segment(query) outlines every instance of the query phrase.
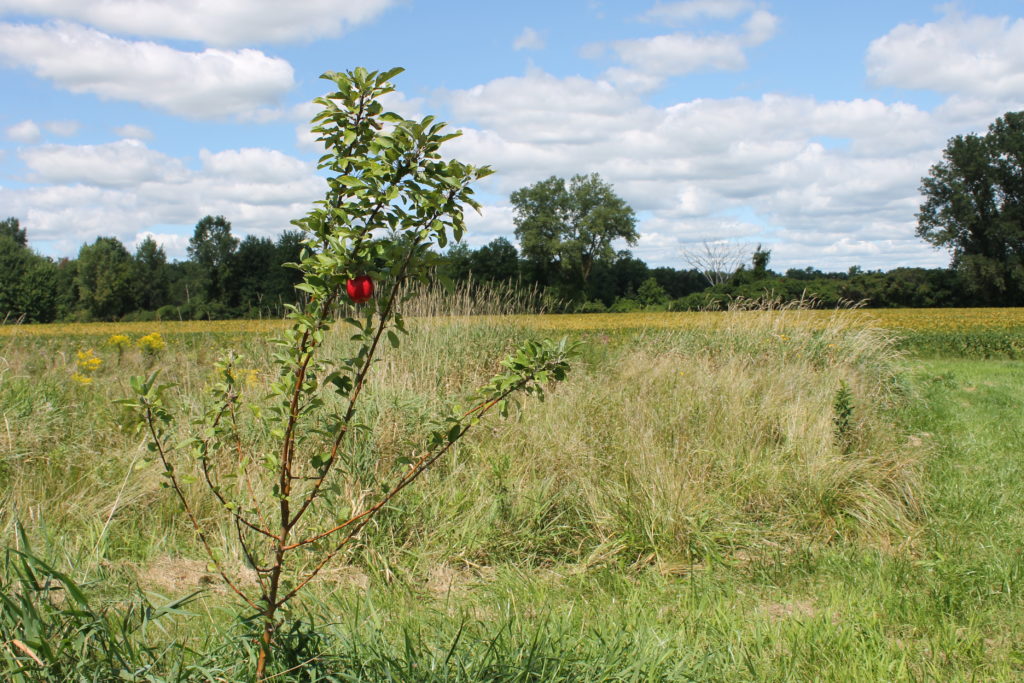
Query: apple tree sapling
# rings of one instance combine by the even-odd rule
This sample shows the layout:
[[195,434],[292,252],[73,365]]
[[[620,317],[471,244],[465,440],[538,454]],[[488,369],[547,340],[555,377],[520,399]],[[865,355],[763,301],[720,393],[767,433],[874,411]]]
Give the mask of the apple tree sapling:
[[[349,464],[360,445],[372,443],[366,427],[357,421],[358,407],[383,342],[397,347],[407,327],[398,309],[407,281],[428,279],[438,249],[464,236],[463,206],[478,208],[469,185],[492,171],[441,157],[440,146],[457,135],[429,116],[416,122],[385,110],[380,98],[394,89],[390,81],[401,69],[379,73],[360,69],[323,75],[336,89],[314,101],[322,108],[311,128],[326,149],[318,164],[327,174],[328,193],[297,225],[306,234],[299,264],[304,305],[289,308],[290,327],[276,343],[278,374],[267,400],[252,400],[235,378],[239,359],[231,353],[216,365],[219,379],[196,434],[183,445],[177,445],[169,387],[158,383],[157,373],[131,379],[135,397],[124,402],[136,410],[151,451],[222,580],[254,612],[261,626],[256,679],[266,679],[283,609],[400,492],[419,478],[486,414],[496,408],[503,413],[517,392],[543,395],[541,384],[566,377],[571,344],[528,341],[503,363],[503,371],[472,397],[469,410],[454,409],[424,436],[419,451],[399,461],[391,483],[359,497],[359,504],[347,509],[331,497],[344,484],[352,484]],[[354,330],[349,350],[341,358],[324,353],[324,344],[346,297],[360,307],[342,322]],[[226,560],[231,549],[241,554],[254,580],[242,581]],[[217,543],[224,523],[233,532],[227,548]],[[204,500],[213,502],[221,517],[209,514]]]

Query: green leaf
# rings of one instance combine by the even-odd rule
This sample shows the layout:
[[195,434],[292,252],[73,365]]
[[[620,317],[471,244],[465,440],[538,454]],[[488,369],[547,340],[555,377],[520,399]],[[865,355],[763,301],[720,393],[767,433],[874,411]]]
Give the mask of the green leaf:
[[456,422],[449,430],[447,434],[447,439],[449,443],[454,442],[461,436],[462,432],[462,426]]

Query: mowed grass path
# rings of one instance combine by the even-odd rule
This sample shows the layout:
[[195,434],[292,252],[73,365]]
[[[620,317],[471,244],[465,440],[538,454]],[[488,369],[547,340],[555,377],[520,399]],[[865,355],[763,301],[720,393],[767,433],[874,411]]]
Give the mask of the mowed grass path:
[[921,615],[934,614],[934,637],[956,645],[949,654],[979,658],[976,680],[1024,680],[1024,494],[1024,362],[947,360],[924,363],[917,377],[923,400],[914,421],[928,434],[932,452],[925,461],[928,487],[925,535],[914,578],[920,600],[928,600],[917,609]]

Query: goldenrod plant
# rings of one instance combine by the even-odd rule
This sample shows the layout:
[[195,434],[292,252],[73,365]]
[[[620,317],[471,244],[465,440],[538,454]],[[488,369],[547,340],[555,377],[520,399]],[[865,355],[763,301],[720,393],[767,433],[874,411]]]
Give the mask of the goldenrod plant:
[[[477,207],[470,185],[492,171],[441,157],[441,145],[457,135],[429,116],[417,122],[386,111],[379,98],[394,90],[390,81],[401,69],[380,73],[359,69],[322,75],[337,89],[314,101],[322,108],[311,128],[327,151],[318,164],[327,173],[328,193],[304,218],[293,222],[306,234],[301,259],[303,305],[289,309],[290,328],[276,341],[278,374],[264,403],[242,394],[240,359],[231,353],[216,365],[219,378],[197,434],[181,447],[175,443],[170,426],[176,420],[167,386],[159,383],[157,373],[131,379],[135,398],[125,402],[137,409],[150,448],[221,578],[258,617],[261,627],[256,679],[266,680],[283,608],[359,535],[396,495],[418,479],[486,414],[496,408],[504,412],[515,393],[541,394],[542,383],[565,378],[571,348],[563,343],[528,341],[503,362],[504,370],[470,399],[469,408],[454,407],[428,430],[419,449],[395,459],[392,482],[366,489],[355,474],[359,461],[374,450],[372,434],[358,419],[360,400],[384,344],[397,347],[407,330],[399,309],[408,281],[427,281],[435,249],[464,236],[463,206]],[[342,322],[352,332],[349,356],[329,358],[323,350],[340,310],[346,312]],[[243,556],[249,576],[241,576],[229,566],[222,536],[225,521],[233,536],[232,548]],[[207,514],[211,496],[220,514]]]

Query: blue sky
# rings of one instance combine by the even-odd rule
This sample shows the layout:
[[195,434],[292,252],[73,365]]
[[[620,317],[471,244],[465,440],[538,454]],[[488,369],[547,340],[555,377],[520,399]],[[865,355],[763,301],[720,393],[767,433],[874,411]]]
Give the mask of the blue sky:
[[951,135],[982,131],[1003,112],[1024,109],[1024,0],[994,0],[940,5],[910,0],[850,3],[740,0],[635,1],[572,0],[487,3],[458,0],[217,0],[0,0],[0,214],[19,217],[34,249],[52,256],[73,256],[82,243],[113,234],[129,246],[152,234],[180,259],[196,221],[206,214],[227,216],[237,234],[277,235],[323,194],[324,183],[313,168],[318,152],[306,131],[311,99],[325,91],[322,71],[405,66],[389,106],[407,116],[435,114],[465,132],[450,148],[451,155],[498,170],[479,187],[484,213],[470,216],[469,244],[479,246],[498,236],[514,237],[510,192],[553,175],[599,172],[638,212],[641,241],[632,251],[652,265],[685,266],[684,251],[718,240],[767,246],[775,269],[812,265],[832,270],[946,265],[948,256],[914,237],[919,184]]

